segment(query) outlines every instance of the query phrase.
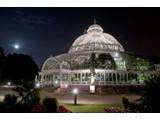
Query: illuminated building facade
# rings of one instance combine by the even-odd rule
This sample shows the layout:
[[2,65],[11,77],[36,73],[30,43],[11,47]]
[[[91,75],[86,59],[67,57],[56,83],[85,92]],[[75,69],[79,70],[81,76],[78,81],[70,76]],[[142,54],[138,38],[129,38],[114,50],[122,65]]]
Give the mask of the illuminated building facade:
[[[101,26],[95,23],[89,27],[86,33],[78,37],[71,46],[68,52],[68,53],[61,54],[53,57],[53,56],[49,57],[44,63],[39,74],[36,78],[36,82],[43,86],[51,85],[55,85],[57,82],[62,87],[73,85],[83,85],[90,86],[93,90],[94,92],[94,86],[99,85],[115,85],[134,84],[132,85],[138,84],[142,84],[144,79],[147,77],[151,77],[155,75],[157,71],[153,71],[149,70],[142,74],[142,72],[138,70],[136,70],[130,69],[129,62],[127,62],[126,52],[125,51],[122,45],[118,42],[116,38],[109,34],[104,32]],[[91,57],[94,56],[93,58]]]

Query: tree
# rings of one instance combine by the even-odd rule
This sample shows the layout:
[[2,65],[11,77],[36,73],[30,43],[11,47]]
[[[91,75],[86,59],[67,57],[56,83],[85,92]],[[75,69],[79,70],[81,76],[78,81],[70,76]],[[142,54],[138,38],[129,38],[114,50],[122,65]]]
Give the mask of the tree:
[[92,53],[90,59],[89,58],[89,63],[90,69],[92,74],[95,75],[95,69],[97,66],[96,56],[95,53]]
[[24,85],[24,84],[29,87],[30,86],[32,86],[33,88],[34,83],[33,85],[35,77],[38,73],[38,67],[34,61],[30,56],[22,54],[10,54],[8,55],[7,56],[5,62],[5,69],[4,71],[5,75],[5,79],[12,80],[15,84],[20,85]]
[[8,94],[5,96],[4,103],[5,107],[3,111],[8,112],[13,112],[16,108],[17,100],[17,96]]
[[128,100],[124,99],[123,100],[123,104],[125,109],[129,109],[130,111],[128,112],[136,112],[134,111],[140,112],[147,113],[145,112],[150,113],[159,113],[160,111],[160,101],[159,103],[160,99],[160,93],[159,95],[160,86],[160,76],[157,76],[149,80],[145,80],[144,87],[144,93],[141,97],[141,98],[138,99],[134,102],[129,102]]
[[3,80],[3,72],[4,74],[3,70],[4,72],[5,59],[6,56],[5,55],[3,48],[0,47],[0,82],[4,81]]
[[98,65],[99,68],[108,69],[115,69],[116,67],[115,62],[110,54],[102,53],[104,54],[100,54],[97,59]]
[[27,89],[23,87],[19,87],[19,86],[15,88],[15,90],[17,94],[13,95],[7,94],[5,97],[3,102],[0,102],[0,112],[11,112],[11,113],[15,112],[19,113],[24,112],[22,113],[27,112],[44,112],[43,106],[41,105],[40,100],[40,94],[39,90],[34,88],[32,89]]
[[153,69],[153,65],[151,63],[148,59],[139,58],[135,58],[137,59],[133,62],[133,66],[134,70],[144,71],[148,70],[152,70]]
[[160,101],[159,103],[160,99],[160,95],[159,93],[160,87],[160,76],[156,77],[158,76],[155,77],[150,80],[146,80],[145,83],[145,90],[144,90],[145,92],[143,96],[142,97],[142,103],[144,107],[142,112],[154,112],[159,113],[160,111]]
[[33,89],[29,89],[19,86],[21,87],[17,87],[14,89],[17,93],[17,97],[19,98],[18,104],[17,104],[19,108],[17,109],[18,111],[22,109],[24,109],[23,112],[30,112],[33,110],[31,109],[35,107],[33,106],[39,105],[40,107],[40,93],[39,89],[31,88]]
[[43,100],[43,104],[46,110],[46,112],[50,112],[49,113],[53,112],[57,112],[59,108],[59,104],[57,99],[55,98],[46,98]]
[[141,105],[143,105],[137,102],[131,102],[127,99],[129,98],[123,97],[122,99],[122,103],[124,108],[124,112],[135,112],[133,113],[137,112],[141,112],[140,111],[142,107]]

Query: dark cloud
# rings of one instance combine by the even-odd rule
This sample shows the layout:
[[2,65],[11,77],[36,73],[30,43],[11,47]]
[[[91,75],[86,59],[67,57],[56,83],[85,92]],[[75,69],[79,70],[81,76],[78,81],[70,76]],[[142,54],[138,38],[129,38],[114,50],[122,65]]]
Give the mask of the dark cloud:
[[30,13],[21,11],[15,11],[15,13],[12,19],[12,20],[18,24],[24,25],[25,27],[29,27],[33,29],[38,26],[53,24],[53,19],[46,17],[48,16],[39,15],[34,13]]

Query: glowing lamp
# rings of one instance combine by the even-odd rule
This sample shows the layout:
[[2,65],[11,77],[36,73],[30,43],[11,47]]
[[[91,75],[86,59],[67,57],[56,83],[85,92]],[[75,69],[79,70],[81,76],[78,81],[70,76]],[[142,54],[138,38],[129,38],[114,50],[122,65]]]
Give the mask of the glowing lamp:
[[78,94],[78,89],[76,88],[73,89],[73,94],[76,95]]
[[11,86],[11,82],[7,82],[7,85],[10,86]]
[[39,88],[40,86],[40,84],[38,83],[36,83],[36,88]]
[[57,81],[56,79],[55,84],[58,84],[58,80]]
[[69,87],[68,86],[68,84],[65,84],[65,88]]
[[78,89],[76,88],[73,89],[74,99],[74,105],[77,105],[77,99]]
[[115,54],[115,57],[118,57],[119,55],[119,53],[117,51]]

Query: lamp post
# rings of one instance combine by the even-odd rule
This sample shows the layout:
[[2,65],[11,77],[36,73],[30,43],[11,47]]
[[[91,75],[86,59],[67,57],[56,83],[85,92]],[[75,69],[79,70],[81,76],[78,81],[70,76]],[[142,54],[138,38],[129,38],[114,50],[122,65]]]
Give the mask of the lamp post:
[[77,99],[78,89],[76,88],[73,89],[74,101],[74,105],[77,105]]

